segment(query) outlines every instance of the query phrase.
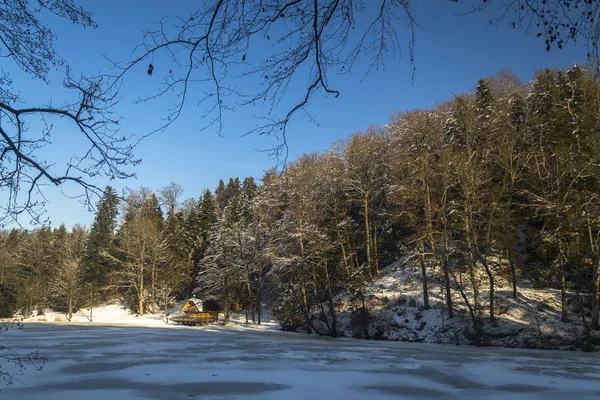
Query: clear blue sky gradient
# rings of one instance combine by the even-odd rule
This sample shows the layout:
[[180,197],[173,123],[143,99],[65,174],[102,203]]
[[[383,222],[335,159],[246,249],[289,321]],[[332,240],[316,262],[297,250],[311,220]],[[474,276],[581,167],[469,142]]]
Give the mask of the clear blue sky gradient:
[[[303,153],[326,150],[331,144],[371,125],[388,123],[391,112],[429,107],[456,94],[471,91],[478,78],[492,75],[504,68],[510,68],[524,81],[532,80],[536,69],[551,67],[567,68],[576,63],[585,63],[585,48],[569,42],[564,50],[545,51],[543,40],[531,35],[527,36],[506,26],[489,27],[490,12],[456,17],[465,7],[442,0],[413,0],[416,19],[423,29],[417,31],[415,54],[416,69],[413,83],[407,50],[401,63],[387,63],[385,71],[374,71],[363,81],[360,71],[353,75],[331,76],[330,85],[341,92],[339,98],[315,96],[308,109],[319,125],[297,115],[288,130],[289,160],[293,160]],[[183,198],[198,197],[205,188],[214,189],[221,178],[254,176],[258,178],[275,163],[264,153],[257,152],[252,148],[267,148],[276,143],[272,137],[239,137],[254,124],[249,112],[241,111],[227,117],[224,138],[218,137],[214,129],[199,131],[201,111],[193,104],[188,104],[182,117],[165,132],[158,133],[143,141],[136,150],[136,155],[144,160],[136,169],[137,179],[115,182],[96,180],[96,184],[103,186],[110,184],[117,188],[146,186],[156,190],[172,181],[181,184],[185,190]],[[143,31],[164,16],[170,14],[187,15],[191,7],[202,2],[183,0],[159,1],[127,1],[105,0],[101,2],[81,1],[82,5],[92,11],[99,26],[97,30],[83,29],[60,21],[52,20],[58,39],[59,52],[71,65],[74,71],[97,72],[108,67],[102,53],[118,61],[131,58],[135,46],[140,43]],[[132,104],[131,99],[157,83],[141,68],[128,76],[122,89],[123,98],[115,112],[123,117],[122,134],[143,134],[157,126],[162,110],[172,105],[175,100],[166,98],[152,105],[142,106]],[[65,198],[58,189],[47,188],[47,212],[53,227],[65,223],[69,228],[76,223],[91,225],[94,215],[76,200]],[[51,96],[56,103],[61,93],[61,73],[53,74],[49,86],[15,72],[16,86],[30,103],[46,103]],[[45,151],[49,160],[56,156],[69,157],[78,146],[77,136],[66,130],[58,130],[52,139],[54,144]],[[62,191],[69,195],[77,194],[76,188],[66,186]],[[409,31],[399,29],[408,39]],[[357,71],[364,70],[365,65],[359,65]]]

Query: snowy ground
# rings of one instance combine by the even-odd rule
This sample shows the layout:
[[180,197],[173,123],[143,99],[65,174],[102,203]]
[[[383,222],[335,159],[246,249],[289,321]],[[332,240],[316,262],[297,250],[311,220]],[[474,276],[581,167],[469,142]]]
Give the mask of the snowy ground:
[[[428,284],[431,308],[424,311],[420,267],[414,263],[398,261],[385,268],[367,289],[368,305],[371,316],[368,328],[371,337],[392,340],[448,344],[473,344],[473,337],[466,334],[472,331],[472,324],[464,302],[457,291],[452,292],[455,314],[453,319],[448,318],[443,301],[443,292],[437,276],[430,276]],[[489,294],[486,276],[480,276],[480,287],[483,312],[482,318],[483,322],[484,342],[486,346],[525,348],[582,350],[584,343],[584,334],[575,294],[569,293],[568,297],[570,317],[568,323],[561,322],[560,291],[551,289],[533,289],[525,282],[519,281],[519,297],[514,299],[508,282],[500,276],[496,278],[496,293],[495,297],[496,323],[488,323]],[[352,323],[352,303],[342,296],[337,302],[343,304],[339,317],[345,336],[362,336],[363,327]],[[600,335],[595,332],[594,342],[600,345]],[[467,288],[467,295],[473,303],[473,292]]]
[[[118,303],[105,305],[92,309],[90,315],[90,309],[83,309],[74,313],[70,323],[83,324],[90,324],[90,318],[92,324],[117,324],[147,326],[162,326],[166,324],[164,314],[147,314],[140,317],[130,311],[125,305]],[[66,313],[58,312],[47,310],[43,315],[36,315],[26,319],[27,322],[36,322],[43,323],[47,322],[58,323],[68,323]],[[182,307],[178,305],[178,309]]]
[[[107,325],[153,327],[177,327],[177,324],[168,323],[164,313],[158,313],[154,314],[148,313],[140,316],[130,311],[124,304],[118,303],[108,304],[93,309],[90,322],[90,310],[86,309],[80,310],[73,314],[71,321],[67,321],[67,317],[65,313],[48,310],[42,315],[37,315],[24,319],[21,317],[16,319],[29,323],[33,322],[42,324],[49,323],[55,324],[80,325]],[[232,313],[230,319],[228,327],[233,330],[277,330],[280,326],[265,308],[263,312],[261,325],[253,324],[252,322],[246,323],[246,319],[244,313]],[[179,315],[184,315],[179,312],[186,301],[181,301],[168,310],[170,316]],[[12,319],[2,320],[9,323]]]
[[90,399],[236,399],[240,398],[271,399],[391,399],[432,398],[478,399],[482,398],[555,399],[600,399],[600,360],[596,354],[568,352],[446,346],[432,344],[336,339],[280,332],[235,330],[226,327],[170,328],[27,323],[22,330],[11,329],[0,334],[1,343],[23,353],[37,348],[50,359],[43,371],[26,370],[18,383],[3,389],[0,399]]

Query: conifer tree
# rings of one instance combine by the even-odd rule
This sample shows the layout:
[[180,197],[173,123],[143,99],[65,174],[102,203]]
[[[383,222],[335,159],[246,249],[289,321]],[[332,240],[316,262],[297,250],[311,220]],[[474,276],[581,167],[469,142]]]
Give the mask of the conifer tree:
[[193,282],[193,262],[192,258],[194,249],[198,246],[198,236],[193,234],[190,230],[183,212],[180,211],[175,213],[169,213],[162,234],[160,265],[157,287],[163,299],[169,296],[180,296],[187,290],[188,290]]
[[91,291],[98,293],[109,285],[109,277],[113,270],[114,263],[105,255],[112,252],[113,248],[113,242],[117,220],[119,200],[115,191],[112,187],[107,186],[103,195],[98,204],[96,216],[92,225],[84,250],[82,261],[81,277],[83,281],[90,286]]
[[216,196],[207,188],[199,201],[197,213],[194,217],[194,231],[198,238],[198,244],[194,251],[193,256],[194,263],[196,270],[196,274],[198,271],[198,261],[203,258],[210,244],[211,233],[218,218],[218,208]]
[[214,193],[216,201],[221,211],[224,210],[228,200],[226,189],[225,182],[221,179]]

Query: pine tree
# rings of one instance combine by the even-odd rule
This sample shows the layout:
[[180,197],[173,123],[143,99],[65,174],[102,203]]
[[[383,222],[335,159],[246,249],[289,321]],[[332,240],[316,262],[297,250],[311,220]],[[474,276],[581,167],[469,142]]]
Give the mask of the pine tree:
[[255,182],[253,177],[248,177],[244,179],[242,184],[239,207],[240,207],[241,216],[247,224],[251,222],[253,218],[253,213],[252,206],[257,190],[257,186]]
[[209,246],[213,229],[218,219],[218,213],[216,195],[213,195],[209,189],[206,189],[201,198],[198,205],[197,213],[189,217],[193,220],[192,234],[198,239],[196,241],[197,245],[193,252],[193,260],[195,268],[195,274],[198,274],[199,262],[205,255],[205,253]]
[[168,302],[168,296],[181,296],[184,292],[190,288],[194,276],[192,254],[194,250],[198,245],[198,236],[188,229],[187,221],[182,211],[174,213],[170,213],[167,219],[162,235],[162,242],[161,246],[162,252],[160,259],[161,264],[158,276],[158,287],[164,308],[165,298]]
[[222,211],[225,207],[227,203],[228,200],[226,188],[224,181],[221,179],[216,189],[215,190],[215,198],[220,210]]
[[239,178],[230,178],[227,184],[225,185],[224,181],[220,180],[219,184],[215,191],[215,198],[219,208],[220,212],[223,212],[225,208],[233,198],[234,199],[238,198],[241,192],[241,188]]
[[115,191],[112,187],[107,186],[103,195],[98,204],[96,216],[92,225],[84,250],[82,262],[81,275],[83,282],[91,287],[93,291],[97,293],[107,287],[109,283],[109,277],[113,270],[114,264],[106,255],[112,252],[113,248],[113,242],[117,220],[117,208],[119,200]]

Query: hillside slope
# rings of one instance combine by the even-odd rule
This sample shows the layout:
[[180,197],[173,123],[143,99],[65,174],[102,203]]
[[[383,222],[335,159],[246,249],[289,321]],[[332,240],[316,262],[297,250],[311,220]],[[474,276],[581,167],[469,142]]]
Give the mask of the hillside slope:
[[[367,328],[368,337],[376,339],[451,344],[474,344],[472,323],[466,306],[458,291],[453,291],[454,318],[449,319],[444,305],[441,280],[429,277],[429,299],[431,308],[427,310],[423,308],[422,280],[418,266],[400,260],[384,268],[366,291],[366,304],[368,309]],[[480,283],[482,311],[479,316],[483,322],[483,344],[489,346],[524,348],[557,349],[579,350],[583,348],[585,339],[583,326],[574,292],[569,297],[569,322],[561,323],[560,291],[551,289],[534,289],[522,281],[518,289],[519,296],[515,299],[507,281],[498,278],[495,294],[496,322],[490,323],[487,311],[489,304],[489,292],[486,288],[487,282],[482,276]],[[359,301],[352,302],[342,296],[338,300],[340,325],[344,336],[366,337]],[[600,332],[594,332],[593,342],[600,350]],[[467,291],[468,300],[473,301],[473,292]]]

